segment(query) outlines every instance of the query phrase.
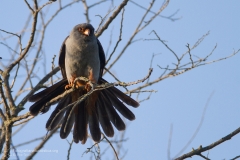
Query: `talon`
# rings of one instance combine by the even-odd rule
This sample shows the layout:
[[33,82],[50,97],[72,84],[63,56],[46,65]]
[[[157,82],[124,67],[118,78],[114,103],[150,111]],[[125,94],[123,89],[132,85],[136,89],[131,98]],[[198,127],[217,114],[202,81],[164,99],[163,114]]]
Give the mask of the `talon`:
[[89,90],[94,89],[94,85],[95,87],[94,83],[90,82],[89,82],[85,85],[85,89],[88,91],[91,91]]
[[69,84],[65,86],[65,90],[71,89],[74,83],[75,78],[71,78],[69,81]]
[[71,89],[73,85],[74,84],[70,82],[69,84],[65,86],[65,90]]
[[[78,89],[84,86],[84,87],[87,92],[94,88],[95,80],[89,79],[91,80],[86,83],[86,81],[77,79],[75,77],[77,76],[73,76],[73,74],[71,79],[69,79],[69,84],[66,85],[65,88],[67,90],[72,88],[73,87],[77,89]],[[91,79],[91,76],[90,77]]]
[[69,84],[65,86],[65,90],[67,90],[71,88],[71,86]]

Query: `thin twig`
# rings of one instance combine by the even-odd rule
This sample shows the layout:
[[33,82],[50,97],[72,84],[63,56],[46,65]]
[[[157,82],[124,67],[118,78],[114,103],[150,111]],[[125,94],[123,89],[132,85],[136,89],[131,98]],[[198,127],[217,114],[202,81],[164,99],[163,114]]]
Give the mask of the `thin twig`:
[[195,66],[192,58],[191,51],[189,44],[186,45],[186,46],[188,49],[189,57],[192,64],[192,68],[194,68],[194,66]]
[[113,11],[112,17],[111,15],[107,21],[96,34],[96,37],[102,36],[101,35],[108,27],[118,14],[119,14],[123,7],[127,5],[128,0],[124,0],[118,7],[116,11],[114,13]]
[[[172,14],[173,15],[167,16],[157,15],[157,16],[168,19],[172,21],[175,21],[181,19],[181,17],[179,18],[171,18],[174,16],[180,11],[178,9],[177,11]],[[131,0],[130,1],[130,2],[141,8],[145,10],[147,10],[147,8],[146,8]],[[150,13],[152,13],[156,15],[157,13],[154,12],[150,10]]]
[[115,149],[112,144],[104,134],[103,135],[105,140],[106,138],[106,140],[109,144],[113,150],[115,155],[116,159],[119,160],[118,155]]
[[118,47],[118,45],[122,39],[121,36],[122,38],[122,33],[123,23],[124,13],[125,9],[123,7],[121,22],[120,27],[120,31],[118,40],[114,48],[107,61],[106,62],[106,66],[110,60],[112,56],[115,52],[117,47]]
[[171,149],[171,144],[172,138],[173,128],[173,124],[171,124],[170,127],[170,131],[169,135],[168,144],[167,150],[168,160],[171,160],[170,156],[171,158],[171,151],[170,153]]
[[51,133],[47,135],[46,138],[44,138],[40,144],[35,148],[33,152],[31,152],[31,153],[27,158],[26,156],[26,160],[30,160],[34,158],[33,157],[36,155],[37,151],[39,151],[45,144],[53,135],[58,129],[60,126],[58,126],[50,132]]
[[22,146],[29,144],[33,142],[40,141],[38,140],[42,140],[46,137],[44,136],[40,136],[42,137],[32,139],[32,140],[27,141],[23,143],[21,143],[17,145],[15,145],[16,148]]
[[72,140],[70,144],[69,142],[69,147],[67,156],[67,160],[70,160],[70,154],[72,147],[72,145],[74,141]]
[[205,147],[199,147],[198,149],[194,149],[194,150],[181,156],[181,157],[176,158],[175,160],[181,160],[191,157],[195,155],[197,155],[201,154],[201,153],[209,150],[215,147],[228,140],[229,140],[236,135],[240,133],[240,127],[238,128],[226,136],[211,144]]
[[199,123],[197,128],[192,136],[186,144],[177,154],[178,155],[175,155],[173,159],[174,159],[184,152],[191,143],[195,138],[199,131],[203,123],[205,114],[206,114],[206,111],[209,105],[210,101],[211,100],[213,95],[214,95],[214,91],[213,91],[208,98],[202,113],[201,119]]
[[171,52],[172,52],[174,56],[175,56],[178,61],[179,61],[179,58],[175,52],[164,42],[156,32],[154,29],[151,33],[153,32],[156,36],[159,41]]
[[89,8],[86,2],[86,0],[82,0],[83,6],[84,4],[85,13],[84,14],[86,18],[86,22],[89,23],[90,23],[89,14]]
[[6,118],[1,108],[0,109],[0,118],[1,118],[3,122],[4,120],[5,122]]

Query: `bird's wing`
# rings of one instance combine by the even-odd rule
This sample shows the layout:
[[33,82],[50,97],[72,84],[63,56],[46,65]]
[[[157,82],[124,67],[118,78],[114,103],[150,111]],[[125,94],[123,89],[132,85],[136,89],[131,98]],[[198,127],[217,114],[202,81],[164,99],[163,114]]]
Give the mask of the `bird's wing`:
[[98,77],[102,77],[103,71],[106,64],[105,55],[103,48],[99,40],[97,38],[97,42],[99,51],[100,67],[100,76]]
[[59,57],[59,66],[61,70],[62,75],[64,79],[67,78],[65,68],[65,61],[66,47],[65,43],[69,36],[67,36],[63,42],[60,50]]

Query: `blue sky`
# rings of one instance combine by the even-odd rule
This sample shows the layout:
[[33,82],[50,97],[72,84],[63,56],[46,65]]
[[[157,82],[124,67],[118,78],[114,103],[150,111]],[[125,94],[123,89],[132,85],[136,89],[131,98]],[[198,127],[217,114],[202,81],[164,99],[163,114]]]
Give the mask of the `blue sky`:
[[[203,111],[209,97],[213,93],[204,115],[204,120],[198,134],[182,154],[189,152],[194,148],[211,144],[235,130],[240,126],[239,116],[240,112],[240,71],[240,55],[238,54],[228,59],[196,68],[179,76],[169,78],[147,88],[149,90],[156,90],[157,92],[152,94],[149,100],[142,102],[139,108],[129,108],[136,114],[136,119],[132,122],[126,121],[128,126],[124,137],[128,139],[124,144],[124,149],[127,153],[124,159],[129,160],[136,159],[143,160],[148,159],[155,160],[168,158],[167,151],[171,125],[172,125],[172,133],[170,153],[171,158],[175,157],[191,138],[200,123]],[[130,82],[143,78],[147,74],[152,54],[158,54],[154,59],[152,65],[154,69],[150,80],[154,80],[162,74],[163,70],[159,69],[158,65],[165,67],[176,62],[175,56],[158,41],[144,41],[144,39],[155,38],[151,31],[155,30],[162,39],[180,56],[187,51],[187,44],[193,46],[196,41],[209,31],[210,33],[200,45],[190,53],[202,58],[209,54],[217,43],[217,47],[209,61],[229,56],[235,50],[240,49],[240,31],[239,12],[240,2],[236,0],[228,1],[209,1],[205,0],[199,1],[181,0],[183,1],[171,1],[168,7],[160,15],[168,16],[179,10],[174,17],[180,19],[174,22],[164,18],[159,17],[134,39],[142,39],[128,47],[126,52],[111,70],[121,81]],[[76,24],[85,22],[82,2],[67,8],[54,19],[47,29],[43,47],[47,57],[40,57],[46,60],[46,72],[40,64],[35,70],[40,78],[51,70],[52,57],[58,54],[62,42]],[[0,28],[15,33],[19,32],[25,24],[29,11],[23,1],[2,1],[0,8]],[[17,144],[46,134],[45,125],[49,113],[36,117],[13,138],[13,143]],[[123,36],[117,52],[118,54],[134,30],[145,11],[129,2],[125,10],[125,15],[123,23]],[[211,159],[230,159],[239,155],[240,134],[230,140],[203,154]],[[66,159],[68,142],[61,139],[57,133],[44,147],[44,149],[58,150],[58,153],[41,153],[33,159],[41,159],[45,157],[52,159]],[[114,21],[99,39],[106,51],[109,43],[111,30],[113,34],[112,39],[113,45],[117,41],[119,32],[120,16]],[[91,22],[96,29],[100,21],[96,14],[104,16],[107,12],[110,2],[106,2],[90,10]],[[89,159],[90,153],[81,157],[83,152],[93,143],[89,140],[86,145],[74,144],[71,155],[71,159]],[[47,10],[46,17],[49,18],[59,5],[54,2]],[[5,60],[9,58],[7,48],[0,44],[1,51],[0,56]],[[19,148],[18,150],[31,149],[40,142],[36,142]],[[156,1],[152,10],[156,12],[162,5],[163,1]],[[102,159],[112,159],[114,153],[109,149]],[[12,38],[8,40],[8,44],[14,48],[16,39]],[[109,75],[104,76],[110,83],[116,81]],[[150,1],[138,2],[143,6],[148,7]],[[24,110],[20,114],[26,113],[31,103],[27,103]],[[25,46],[29,35],[28,30],[26,36],[22,39]],[[146,98],[149,94],[142,94],[138,100]],[[195,156],[191,159],[197,160],[202,158]],[[26,76],[25,72],[21,71],[20,76]],[[7,35],[1,32],[2,37],[7,37]],[[25,155],[21,154],[20,159],[24,159]],[[72,134],[67,139],[71,142]],[[15,86],[21,85],[20,80]],[[120,2],[114,2],[115,7]],[[33,79],[35,85],[38,79]],[[30,54],[34,54],[34,48]],[[185,62],[190,61],[186,57]],[[130,89],[136,87],[131,85]],[[40,1],[44,3],[48,1]]]

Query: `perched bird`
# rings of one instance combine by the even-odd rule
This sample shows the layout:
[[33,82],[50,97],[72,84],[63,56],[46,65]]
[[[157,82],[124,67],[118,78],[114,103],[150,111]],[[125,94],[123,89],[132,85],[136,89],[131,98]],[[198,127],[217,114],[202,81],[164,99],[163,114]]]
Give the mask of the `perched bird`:
[[[83,101],[79,103],[76,107],[73,107],[77,100],[83,95],[87,93],[97,84],[107,83],[107,81],[102,78],[103,72],[105,65],[105,54],[100,42],[94,34],[94,29],[91,24],[83,23],[75,26],[68,37],[64,41],[61,47],[59,57],[59,65],[63,78],[62,80],[38,93],[37,93],[29,98],[29,102],[35,102],[29,109],[31,114],[35,116],[39,113],[44,113],[48,111],[51,104],[45,105],[52,99],[63,93],[74,85],[77,89],[72,92],[58,101],[58,103],[47,122],[46,127],[48,131],[53,130],[61,121],[60,137],[64,139],[68,136],[73,127],[73,139],[77,144],[80,140],[83,145],[86,141],[88,136],[88,125],[93,140],[99,142],[101,138],[100,124],[106,136],[111,137],[114,135],[114,130],[112,124],[119,130],[124,130],[126,126],[117,112],[121,113],[124,117],[130,120],[134,120],[135,116],[125,105],[124,103],[133,107],[138,107],[139,103],[134,100],[130,97],[119,90],[115,87],[95,91],[91,94]],[[85,81],[75,80],[79,76],[88,78],[91,83]]]

